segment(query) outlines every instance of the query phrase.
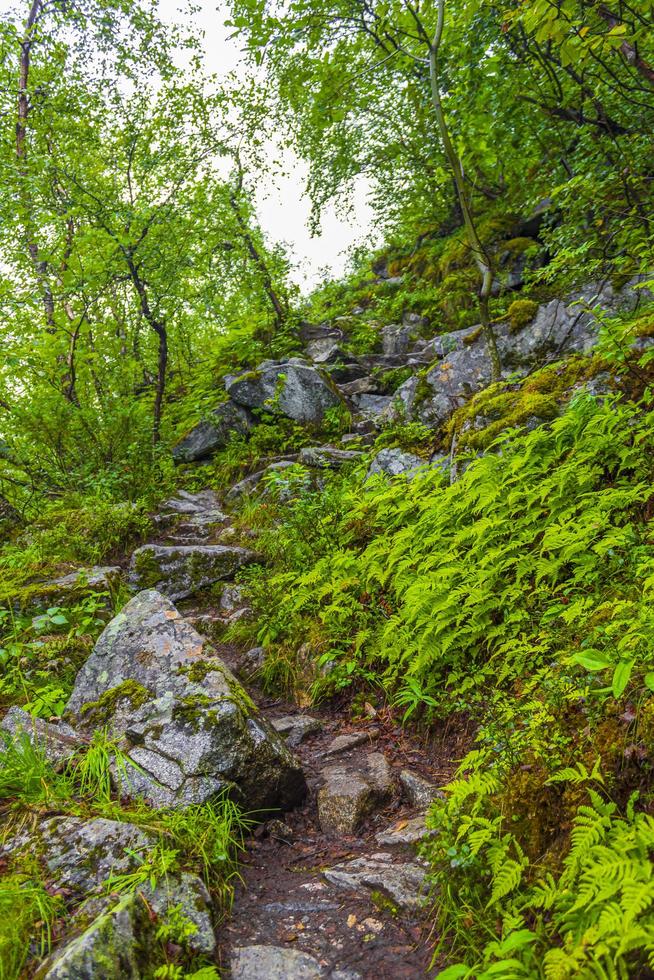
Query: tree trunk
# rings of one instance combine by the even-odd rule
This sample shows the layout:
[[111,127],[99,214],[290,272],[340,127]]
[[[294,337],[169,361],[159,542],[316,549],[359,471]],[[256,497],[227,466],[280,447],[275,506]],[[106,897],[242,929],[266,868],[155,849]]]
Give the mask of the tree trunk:
[[263,258],[255,244],[248,226],[242,214],[235,194],[230,192],[230,204],[240,229],[242,237],[253,263],[261,275],[262,284],[274,312],[275,324],[276,329],[280,329],[283,325],[286,318],[286,309],[274,287],[271,275]]
[[492,381],[499,381],[501,377],[501,363],[495,335],[490,318],[489,303],[493,279],[492,263],[487,251],[483,246],[479,237],[473,217],[460,159],[452,142],[442,106],[438,80],[438,55],[444,23],[444,0],[438,0],[438,22],[433,42],[429,47],[429,61],[432,103],[436,116],[445,154],[452,173],[469,244],[480,275],[479,305],[481,324],[490,360]]
[[39,251],[35,238],[32,217],[32,205],[29,190],[26,162],[27,152],[26,136],[28,115],[30,110],[28,89],[34,28],[42,8],[42,0],[33,0],[28,15],[20,49],[15,152],[19,168],[19,192],[24,214],[28,252],[42,293],[46,325],[49,332],[55,331],[53,294],[47,280],[47,262],[39,258]]
[[122,250],[125,256],[131,279],[138,296],[141,312],[146,321],[158,337],[158,360],[157,377],[153,415],[153,444],[158,444],[160,437],[160,426],[163,407],[163,400],[165,391],[168,357],[167,329],[164,322],[156,318],[149,304],[147,290],[132,256],[128,250]]

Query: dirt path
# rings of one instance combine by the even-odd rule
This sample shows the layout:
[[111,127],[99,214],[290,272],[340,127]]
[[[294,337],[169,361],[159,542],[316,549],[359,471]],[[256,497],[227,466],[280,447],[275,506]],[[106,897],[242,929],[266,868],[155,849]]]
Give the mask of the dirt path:
[[[290,702],[266,697],[251,679],[241,677],[265,717],[287,737],[288,743],[301,759],[309,789],[303,806],[258,826],[247,842],[231,916],[220,928],[220,967],[231,980],[311,980],[315,977],[347,980],[403,980],[428,976],[434,943],[429,914],[430,899],[424,865],[417,854],[416,841],[426,833],[423,814],[468,747],[469,739],[465,729],[445,731],[428,742],[402,729],[387,710],[355,723],[346,699],[306,713]],[[169,543],[219,543],[230,523],[210,533],[202,509],[216,503],[209,492],[199,512],[185,517],[172,533],[166,528],[158,540]],[[233,592],[228,608],[221,610],[210,603],[195,602],[184,613],[203,633],[239,610]],[[244,652],[219,643],[218,653],[238,675]]]

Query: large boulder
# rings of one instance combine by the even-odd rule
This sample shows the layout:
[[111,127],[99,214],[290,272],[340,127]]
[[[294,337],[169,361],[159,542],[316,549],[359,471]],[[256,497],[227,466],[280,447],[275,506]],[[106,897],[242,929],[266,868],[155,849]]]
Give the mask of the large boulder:
[[139,767],[117,773],[132,794],[141,796],[154,806],[182,807],[204,802],[229,789],[247,810],[288,809],[302,800],[306,787],[302,769],[281,738],[263,719],[240,684],[207,641],[179,613],[173,604],[158,592],[151,590],[137,594],[104,630],[86,664],[79,673],[66,711],[81,731],[106,726],[113,737],[124,737],[126,755]]
[[201,461],[210,457],[218,450],[227,445],[233,435],[245,435],[253,425],[252,415],[243,407],[228,401],[211,412],[208,418],[201,421],[174,446],[172,451],[174,462],[180,463]]
[[327,410],[342,404],[337,390],[319,370],[299,358],[292,358],[287,361],[264,361],[256,370],[227,378],[225,384],[230,398],[238,404],[251,409],[264,409],[274,414],[284,415],[298,422],[319,423]]
[[167,545],[149,544],[136,549],[132,556],[130,568],[130,583],[135,589],[155,588],[175,601],[188,597],[217,582],[233,578],[237,570],[257,559],[255,553],[247,549],[233,546],[196,544],[184,545]]

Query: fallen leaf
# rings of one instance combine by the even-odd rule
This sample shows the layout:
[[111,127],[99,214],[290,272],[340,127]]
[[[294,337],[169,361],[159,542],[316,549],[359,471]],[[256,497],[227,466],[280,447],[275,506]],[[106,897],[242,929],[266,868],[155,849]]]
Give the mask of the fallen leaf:
[[347,924],[348,928],[351,928],[356,924],[357,920],[356,916],[354,914],[350,914],[347,920]]

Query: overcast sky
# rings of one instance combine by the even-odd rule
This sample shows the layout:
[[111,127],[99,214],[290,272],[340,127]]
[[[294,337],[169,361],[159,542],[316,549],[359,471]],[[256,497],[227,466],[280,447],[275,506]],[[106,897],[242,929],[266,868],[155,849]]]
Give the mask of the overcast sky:
[[[373,219],[372,213],[366,202],[366,191],[363,181],[354,194],[354,212],[346,218],[339,217],[333,207],[326,210],[322,222],[321,235],[312,238],[308,227],[309,201],[302,195],[306,168],[301,162],[287,155],[283,161],[285,170],[290,176],[283,177],[274,182],[268,178],[262,180],[257,190],[257,209],[262,226],[271,239],[288,243],[297,268],[294,278],[306,289],[320,281],[323,269],[337,276],[344,270],[348,249],[353,245],[370,238]],[[195,0],[201,11],[194,17],[196,25],[204,32],[207,71],[221,76],[238,69],[243,61],[238,39],[229,40],[230,31],[223,26],[227,16],[226,3],[213,0]],[[159,0],[162,17],[172,21],[179,21],[180,0]]]

